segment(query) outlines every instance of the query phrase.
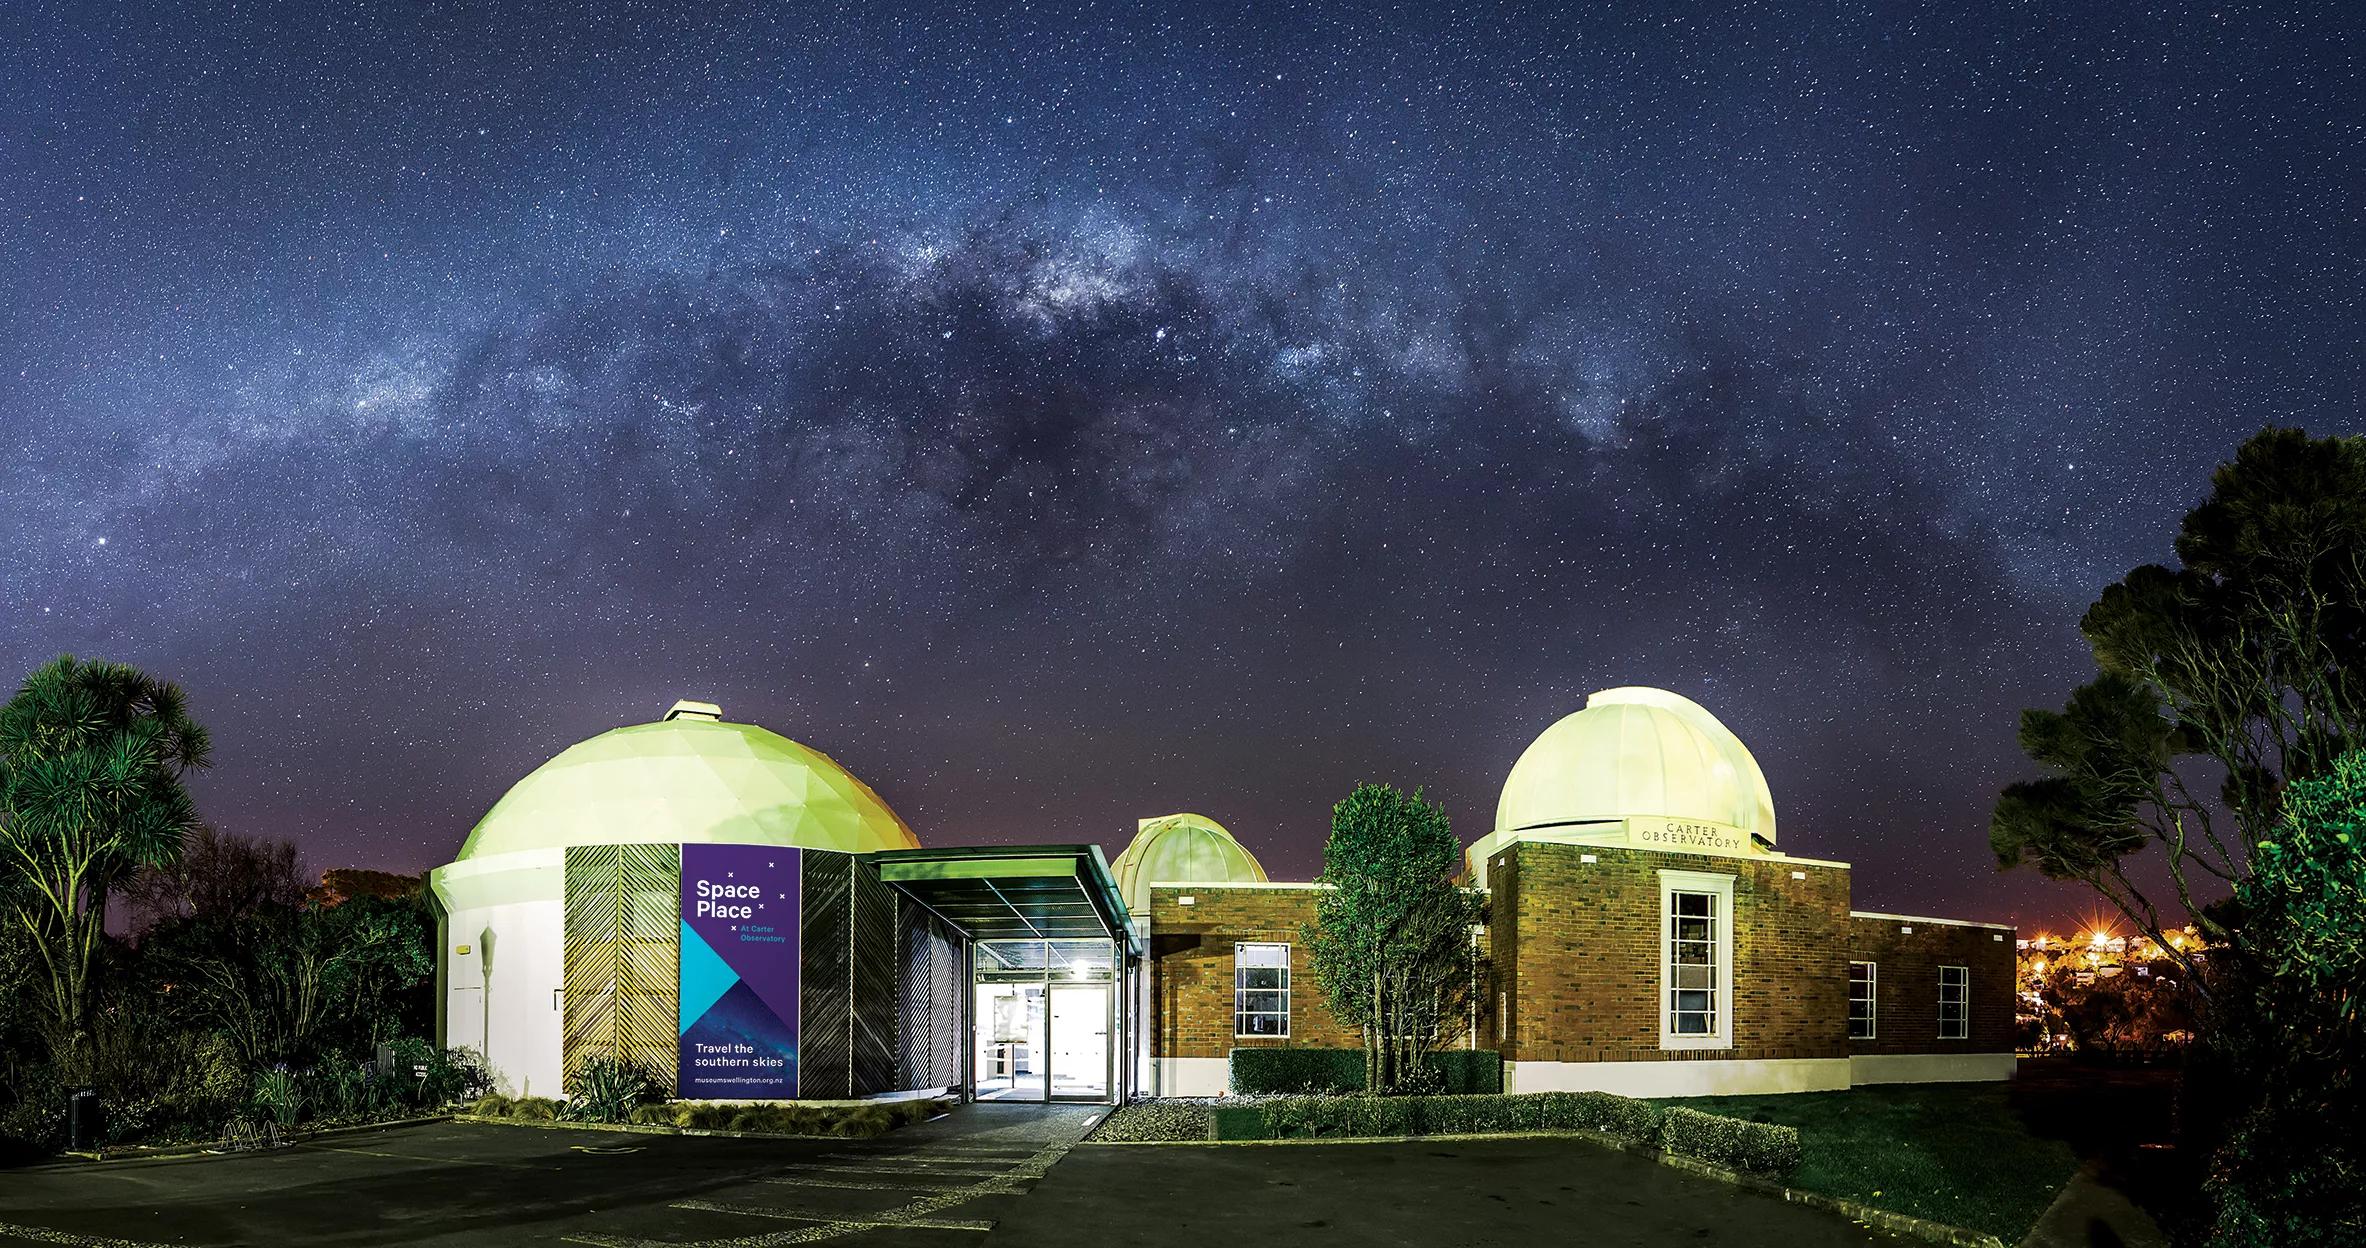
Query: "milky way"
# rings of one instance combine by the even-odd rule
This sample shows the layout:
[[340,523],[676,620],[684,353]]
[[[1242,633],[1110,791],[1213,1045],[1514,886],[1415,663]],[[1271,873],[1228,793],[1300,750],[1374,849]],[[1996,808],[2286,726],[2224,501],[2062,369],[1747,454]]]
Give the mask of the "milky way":
[[2359,32],[2228,5],[2134,17],[2067,7],[1284,10],[1267,4],[1062,17],[1034,8],[715,5],[32,5],[0,37],[0,672],[64,651],[126,659],[183,681],[218,738],[204,812],[227,830],[297,838],[314,865],[431,866],[513,779],[569,742],[696,695],[835,754],[936,843],[1126,839],[1136,818],[1192,808],[1224,820],[1282,877],[1314,870],[1329,803],[1360,778],[1426,786],[1474,838],[1524,743],[1598,687],[1656,683],[1708,704],[1759,753],[1791,852],[1855,862],[1859,900],[1889,909],[2048,921],[2090,908],[2078,892],[1992,871],[1983,829],[1994,789],[2016,775],[2015,710],[2055,700],[2086,670],[2074,620],[2100,584],[2167,548],[2212,464],[2263,422],[2358,430]]

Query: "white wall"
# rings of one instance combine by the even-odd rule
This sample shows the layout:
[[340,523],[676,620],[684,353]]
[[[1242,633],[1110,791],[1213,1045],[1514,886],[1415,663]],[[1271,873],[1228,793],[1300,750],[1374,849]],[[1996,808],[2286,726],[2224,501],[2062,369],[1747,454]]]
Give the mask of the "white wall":
[[1661,1097],[1754,1094],[1841,1090],[1851,1085],[1851,1058],[1818,1059],[1619,1061],[1592,1062],[1508,1061],[1504,1063],[1506,1092],[1603,1091],[1634,1097]]
[[1152,1096],[1173,1097],[1203,1097],[1224,1095],[1228,1090],[1229,1058],[1161,1058],[1152,1060],[1152,1084],[1146,1089]]
[[1852,1080],[1856,1084],[1914,1083],[2010,1080],[2015,1075],[2017,1059],[2015,1053],[1937,1053],[1857,1055],[1851,1058]]
[[517,901],[453,912],[447,920],[447,945],[440,951],[446,967],[446,1044],[481,1052],[498,1090],[511,1095],[559,1096],[562,1091],[563,1013],[556,994],[563,984],[563,901]]

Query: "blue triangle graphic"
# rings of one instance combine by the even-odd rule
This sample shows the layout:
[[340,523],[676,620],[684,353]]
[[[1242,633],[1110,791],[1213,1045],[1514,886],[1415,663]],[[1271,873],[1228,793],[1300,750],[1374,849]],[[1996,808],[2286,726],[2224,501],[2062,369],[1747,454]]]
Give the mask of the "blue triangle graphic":
[[739,974],[693,930],[686,921],[681,924],[680,985],[678,1020],[678,1034],[686,1033],[715,1003],[739,981]]

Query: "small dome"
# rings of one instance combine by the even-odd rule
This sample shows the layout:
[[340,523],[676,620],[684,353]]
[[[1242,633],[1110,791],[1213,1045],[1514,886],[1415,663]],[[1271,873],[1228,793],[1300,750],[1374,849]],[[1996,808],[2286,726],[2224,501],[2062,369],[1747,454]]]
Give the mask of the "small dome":
[[1582,710],[1562,718],[1538,737],[1516,761],[1504,785],[1495,826],[1501,832],[1621,820],[1636,816],[1694,819],[1736,826],[1771,845],[1777,837],[1771,796],[1759,766],[1737,737],[1703,707],[1674,693],[1651,688],[1625,687],[1593,693]]
[[462,862],[522,851],[592,844],[710,843],[770,844],[856,853],[919,846],[913,832],[872,790],[822,753],[754,725],[723,722],[712,704],[683,703],[661,722],[614,729],[570,747],[517,782],[475,826],[455,861]]
[[1265,882],[1268,877],[1259,862],[1218,822],[1198,814],[1182,813],[1140,821],[1137,835],[1111,866],[1112,876],[1129,911],[1138,919],[1148,916],[1150,886],[1154,883],[1226,883]]

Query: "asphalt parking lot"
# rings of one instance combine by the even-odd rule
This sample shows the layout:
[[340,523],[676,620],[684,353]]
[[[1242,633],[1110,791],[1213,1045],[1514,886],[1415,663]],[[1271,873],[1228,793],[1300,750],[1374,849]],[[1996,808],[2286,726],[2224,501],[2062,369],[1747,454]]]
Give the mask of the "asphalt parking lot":
[[1162,1248],[1280,1244],[1298,1248],[1532,1248],[1544,1244],[1578,1248],[1898,1248],[1900,1242],[1831,1213],[1660,1165],[1653,1160],[1574,1139],[1510,1139],[1192,1147],[1086,1144],[1072,1151],[1026,1200],[1012,1205],[987,1243],[1000,1248]]
[[500,1246],[574,1244],[608,1248],[755,1248],[843,1239],[855,1245],[984,1248],[1204,1248],[1211,1244],[1488,1246],[1556,1243],[1608,1248],[1672,1245],[1857,1248],[1894,1243],[1844,1219],[1575,1140],[1541,1139],[1219,1147],[1076,1145],[1100,1109],[978,1105],[874,1141],[752,1140],[448,1122],[322,1139],[275,1152],[218,1157],[62,1164],[0,1173],[0,1248],[32,1243],[85,1248],[378,1245]]
[[766,1140],[653,1135],[484,1124],[444,1123],[328,1138],[269,1153],[186,1159],[67,1164],[0,1173],[0,1245],[49,1244],[88,1248],[146,1248],[150,1245],[404,1245],[501,1246],[562,1243],[628,1248],[650,1245],[752,1248],[859,1236],[861,1245],[974,1245],[1099,1116],[1100,1109],[979,1106],[872,1141]]

